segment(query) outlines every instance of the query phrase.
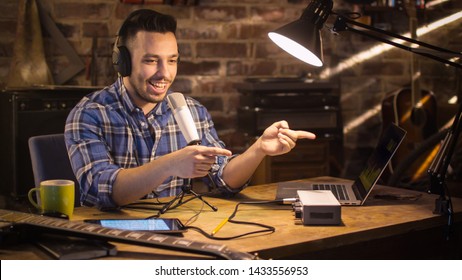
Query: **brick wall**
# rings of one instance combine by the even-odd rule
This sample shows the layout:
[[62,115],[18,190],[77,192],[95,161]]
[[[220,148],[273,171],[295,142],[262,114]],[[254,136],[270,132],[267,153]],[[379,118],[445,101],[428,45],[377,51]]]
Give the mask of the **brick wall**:
[[[122,21],[130,11],[141,7],[150,8],[175,16],[178,21],[178,38],[182,60],[174,89],[195,97],[205,104],[213,115],[219,134],[226,143],[237,149],[245,144],[239,132],[236,115],[239,95],[233,84],[251,76],[296,76],[308,73],[316,78],[327,78],[341,86],[344,121],[346,125],[345,146],[350,152],[346,157],[363,157],[356,151],[373,146],[380,128],[380,111],[356,127],[351,124],[368,110],[380,103],[386,93],[410,83],[408,53],[398,50],[389,51],[332,75],[325,71],[376,43],[363,37],[347,33],[336,36],[323,29],[326,67],[318,69],[302,63],[284,53],[267,38],[267,32],[299,17],[308,0],[200,0],[197,6],[143,5],[123,4],[115,0],[40,0],[66,38],[85,63],[90,63],[92,48],[96,48],[96,86],[111,84],[115,77],[111,62],[111,54],[114,37]],[[0,86],[5,87],[15,36],[18,0],[2,0],[0,4]],[[437,93],[439,100],[444,100],[455,91],[456,75],[452,69],[428,60],[422,60],[423,75],[422,80],[424,86]],[[457,50],[462,50],[462,24],[458,21],[426,36],[422,40]],[[45,47],[48,64],[53,73],[59,73],[70,64],[48,35],[44,34]],[[424,20],[430,22],[434,19],[462,10],[461,1],[452,0],[442,8],[433,9],[424,15]],[[65,83],[71,85],[92,85],[92,80],[87,71],[83,71]],[[407,22],[403,12],[394,11],[390,19],[395,29],[406,30]],[[337,0],[334,5],[335,10],[353,10],[359,7]]]

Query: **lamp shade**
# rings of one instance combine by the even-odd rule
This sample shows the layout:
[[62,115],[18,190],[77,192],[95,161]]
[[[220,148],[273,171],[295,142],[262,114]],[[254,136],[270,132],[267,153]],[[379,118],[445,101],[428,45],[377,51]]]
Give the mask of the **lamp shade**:
[[268,33],[269,38],[277,45],[288,53],[306,63],[319,67],[323,65],[323,61],[322,42],[319,29],[315,25],[308,21],[301,18],[301,19],[290,23],[272,32]]
[[312,0],[309,4],[299,19],[284,26],[274,31],[268,33],[268,35],[272,41],[284,50],[295,57],[305,62],[319,67],[323,65],[323,60],[322,41],[320,31],[332,10],[333,4],[333,0]]

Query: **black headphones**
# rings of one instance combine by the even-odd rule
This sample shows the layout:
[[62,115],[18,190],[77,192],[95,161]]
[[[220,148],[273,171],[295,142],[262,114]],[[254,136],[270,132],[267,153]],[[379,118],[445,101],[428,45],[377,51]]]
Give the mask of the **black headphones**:
[[141,10],[136,10],[130,13],[125,20],[119,29],[116,36],[117,36],[114,45],[112,55],[112,63],[115,70],[120,76],[125,77],[131,75],[131,60],[130,53],[127,47],[121,44],[120,36],[127,36],[127,32],[126,29],[129,22],[135,17],[140,16],[152,14],[157,12],[151,10],[145,9],[139,9]]
[[122,32],[124,31],[126,23],[131,17],[131,14],[124,22],[119,29],[116,35],[116,39],[113,47],[112,58],[112,63],[115,70],[119,75],[123,77],[131,75],[131,62],[130,55],[129,51],[127,47],[121,44],[120,36],[122,36]]

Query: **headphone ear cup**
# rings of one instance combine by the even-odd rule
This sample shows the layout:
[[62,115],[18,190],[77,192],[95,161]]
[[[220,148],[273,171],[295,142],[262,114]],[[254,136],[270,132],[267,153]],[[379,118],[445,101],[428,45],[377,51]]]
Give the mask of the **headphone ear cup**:
[[128,50],[125,46],[115,46],[113,50],[112,58],[112,62],[115,70],[117,72],[123,77],[129,76],[131,73],[131,63],[130,54]]

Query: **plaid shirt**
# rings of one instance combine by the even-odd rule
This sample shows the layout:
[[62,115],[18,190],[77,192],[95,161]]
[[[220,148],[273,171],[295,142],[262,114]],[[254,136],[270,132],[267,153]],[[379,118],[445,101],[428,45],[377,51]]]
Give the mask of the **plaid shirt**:
[[[149,113],[145,116],[142,110],[134,105],[123,84],[120,77],[114,84],[101,90],[90,94],[82,99],[70,113],[67,119],[65,129],[65,139],[72,167],[80,185],[82,205],[91,206],[96,206],[101,209],[118,207],[111,198],[113,184],[118,173],[123,168],[130,168],[142,165],[186,146],[187,144],[175,120],[166,100],[160,103]],[[219,140],[209,113],[203,105],[191,98],[185,97],[196,125],[203,145],[208,146],[225,147],[224,143]],[[179,194],[186,179],[175,177],[170,177],[150,193],[145,198],[172,196]],[[227,163],[232,158],[219,156],[210,171],[215,184],[219,190],[225,193],[237,192],[243,188],[231,190],[222,179],[222,172]],[[209,185],[207,177],[203,180]]]

